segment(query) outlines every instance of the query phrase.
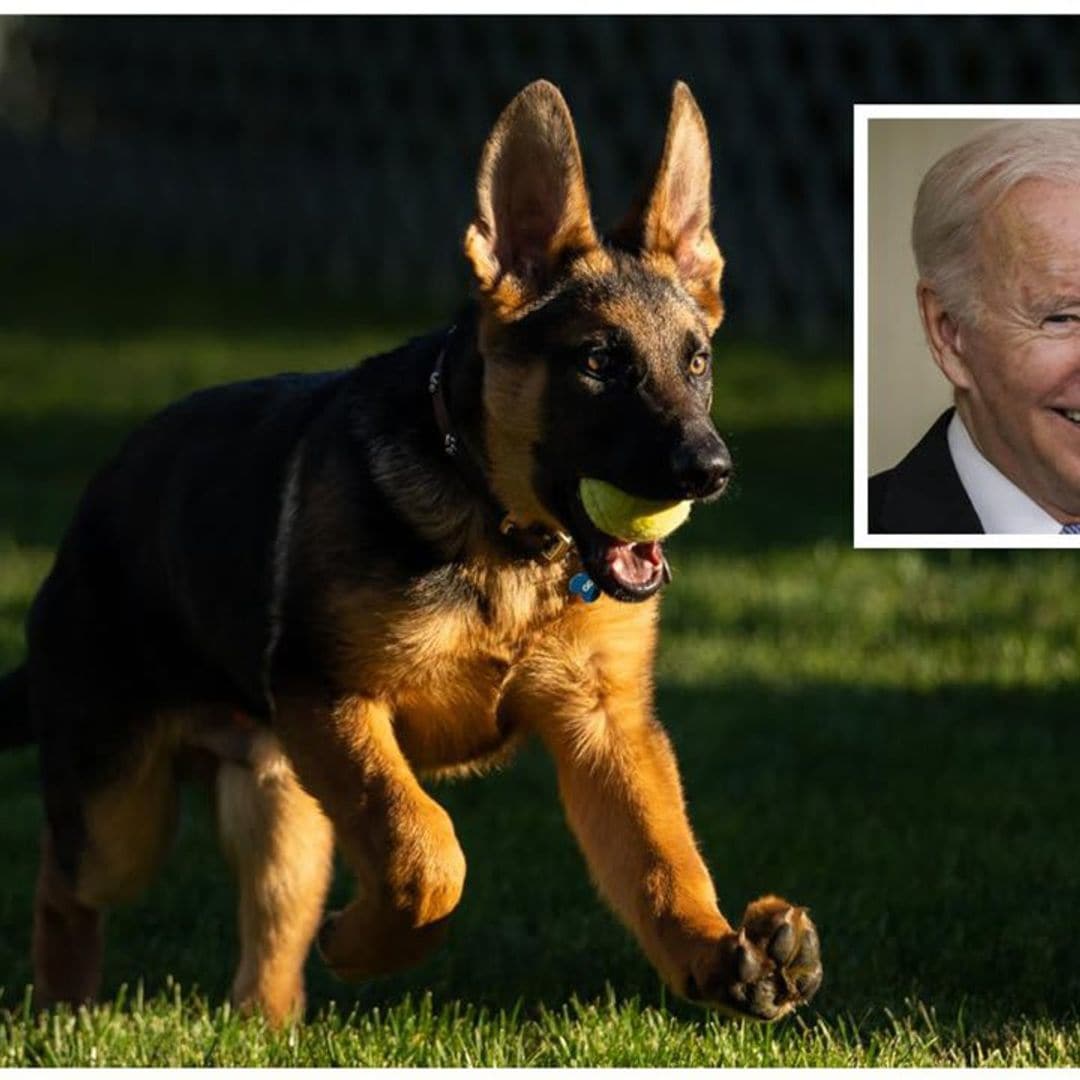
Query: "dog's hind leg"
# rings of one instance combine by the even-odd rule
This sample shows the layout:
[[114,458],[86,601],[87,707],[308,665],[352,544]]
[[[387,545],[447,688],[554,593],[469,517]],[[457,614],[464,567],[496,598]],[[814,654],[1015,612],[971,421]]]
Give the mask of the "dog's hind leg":
[[75,1004],[94,1000],[99,990],[103,955],[103,917],[99,910],[80,903],[67,876],[58,864],[50,829],[46,827],[42,834],[41,858],[34,902],[32,938],[32,954],[34,974],[34,1002],[40,1008],[60,1002]]
[[170,842],[177,812],[177,788],[173,768],[174,741],[168,725],[157,723],[128,753],[125,767],[87,791],[77,791],[75,779],[59,787],[57,781],[79,764],[77,760],[46,746],[42,750],[52,757],[45,763],[54,784],[46,791],[49,823],[44,834],[35,901],[32,946],[36,1005],[46,1006],[61,1002],[78,1003],[94,998],[99,987],[103,949],[103,913],[107,907],[134,898],[150,880]]
[[233,1002],[244,1011],[259,1010],[274,1024],[302,1015],[304,1003],[303,967],[320,919],[332,871],[333,829],[313,798],[302,789],[276,739],[266,731],[253,736],[247,765],[222,760],[217,773],[217,819],[223,847],[238,879],[241,956],[232,991]]

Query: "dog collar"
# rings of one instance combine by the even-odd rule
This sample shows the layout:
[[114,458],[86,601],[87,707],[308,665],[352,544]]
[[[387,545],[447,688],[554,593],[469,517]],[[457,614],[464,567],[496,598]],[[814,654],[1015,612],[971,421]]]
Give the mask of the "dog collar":
[[432,398],[434,415],[442,441],[442,450],[455,464],[466,483],[493,507],[499,533],[527,555],[549,563],[562,559],[573,547],[572,539],[563,532],[549,530],[540,525],[523,526],[499,503],[490,490],[481,465],[469,451],[467,444],[456,431],[445,394],[449,348],[457,329],[455,325],[450,327],[440,348],[434,367],[429,376],[428,391]]

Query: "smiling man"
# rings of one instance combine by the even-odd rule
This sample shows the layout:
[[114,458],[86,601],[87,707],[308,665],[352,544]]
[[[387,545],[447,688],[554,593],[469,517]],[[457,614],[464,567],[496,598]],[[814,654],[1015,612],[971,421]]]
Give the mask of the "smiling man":
[[897,466],[870,478],[869,531],[876,533],[985,533],[1052,534],[1080,531],[1080,121],[1019,121],[995,124],[941,158],[924,177],[916,201],[912,237],[919,278],[915,294],[932,357],[953,388],[954,404]]

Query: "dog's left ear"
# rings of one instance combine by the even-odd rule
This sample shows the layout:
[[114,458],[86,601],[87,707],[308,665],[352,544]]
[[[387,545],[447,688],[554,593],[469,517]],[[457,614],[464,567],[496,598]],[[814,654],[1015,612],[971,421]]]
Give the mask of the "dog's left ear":
[[561,92],[551,83],[540,79],[523,89],[503,111],[484,148],[477,180],[477,213],[466,234],[463,246],[483,295],[504,315],[541,294],[565,256],[598,245],[592,221],[581,156],[571,115]]
[[711,161],[707,129],[700,109],[686,84],[680,81],[675,84],[664,148],[651,190],[614,232],[613,239],[619,245],[671,259],[677,275],[703,312],[711,333],[719,324],[724,313],[719,288],[724,262],[711,230]]

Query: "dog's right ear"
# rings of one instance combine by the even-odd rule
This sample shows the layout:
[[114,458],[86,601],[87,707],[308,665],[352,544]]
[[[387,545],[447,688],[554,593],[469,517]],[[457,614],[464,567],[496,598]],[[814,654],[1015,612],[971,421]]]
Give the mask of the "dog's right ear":
[[598,242],[592,220],[579,147],[569,108],[557,87],[541,79],[523,89],[504,110],[485,145],[478,174],[476,217],[465,234],[464,247],[481,291],[500,315],[506,316],[543,292],[561,261],[570,254],[597,246]]

